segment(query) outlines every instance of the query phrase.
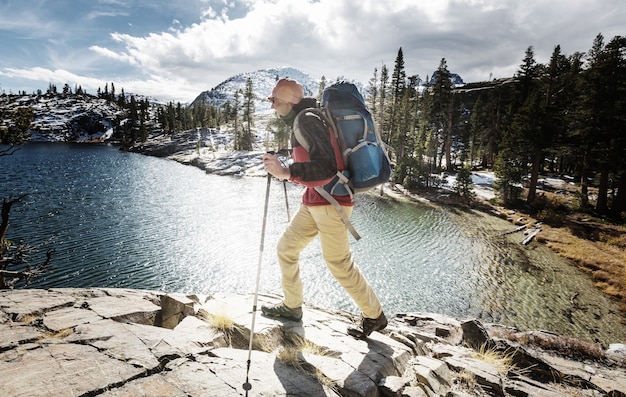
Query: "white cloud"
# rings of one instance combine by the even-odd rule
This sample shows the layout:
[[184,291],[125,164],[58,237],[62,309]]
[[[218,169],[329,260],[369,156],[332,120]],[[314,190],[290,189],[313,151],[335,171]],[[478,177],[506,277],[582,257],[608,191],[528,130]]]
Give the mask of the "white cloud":
[[[94,93],[98,86],[104,87],[105,82],[95,78],[88,78],[74,74],[65,70],[52,70],[40,67],[35,67],[28,69],[20,69],[6,68],[0,75],[12,78],[15,78],[31,80],[44,81],[56,84],[68,84],[73,87],[75,85],[82,85],[85,89],[89,88],[93,89]],[[48,87],[42,87],[43,91]]]
[[93,20],[99,18],[108,17],[112,18],[122,16],[128,16],[128,12],[110,11],[92,11],[86,16],[87,20]]
[[102,56],[110,58],[114,60],[127,63],[131,65],[135,65],[136,63],[135,58],[134,58],[123,52],[119,53],[110,50],[96,45],[89,47],[90,50]]
[[[54,70],[38,67],[27,69],[17,69],[7,68],[3,71],[0,71],[0,76],[12,78],[41,81],[56,84],[58,88],[67,83],[71,87],[80,86],[85,90],[92,94],[96,93],[98,88],[103,89],[107,83],[111,84],[111,80],[84,76],[74,74],[65,70]],[[199,93],[195,87],[190,87],[185,85],[183,80],[179,79],[170,79],[159,76],[150,76],[144,79],[127,80],[121,79],[114,82],[116,86],[123,88],[125,92],[142,94],[147,95],[162,92],[163,87],[168,87],[169,97],[174,98],[192,98]],[[45,87],[41,87],[43,92],[47,89],[47,83]],[[155,98],[163,100],[163,96],[158,96]]]
[[[175,99],[190,102],[195,95],[218,84],[232,75],[262,68],[290,65],[317,77],[324,75],[329,79],[345,76],[366,82],[383,63],[392,69],[398,49],[402,46],[407,75],[419,74],[423,78],[434,71],[442,58],[446,58],[449,69],[469,81],[512,76],[519,66],[527,46],[533,46],[538,62],[547,62],[555,45],[560,44],[565,54],[589,50],[596,34],[603,33],[607,39],[624,34],[626,3],[622,0],[591,2],[584,0],[473,0],[396,0],[388,2],[377,0],[197,0],[186,4],[185,8],[168,3],[167,13],[156,2],[149,11],[160,12],[168,26],[146,26],[146,20],[126,4],[105,12],[129,14],[130,22],[119,26],[129,26],[127,31],[97,31],[80,53],[77,49],[63,64],[61,56],[48,56],[59,66],[78,74],[98,75],[104,80],[124,80],[124,85],[157,89],[146,93],[162,98],[174,93],[192,93]],[[59,70],[53,65],[41,65],[50,70]],[[80,65],[83,71],[71,67],[72,62]],[[189,22],[189,15],[195,14],[194,22]],[[55,32],[62,24],[53,23]],[[14,73],[19,66],[10,65]],[[103,11],[94,7],[89,12]]]
[[[417,66],[411,73],[427,74],[435,69],[441,58],[454,58],[447,63],[452,71],[467,71],[465,79],[487,78],[486,71],[510,73],[516,68],[528,46],[542,46],[537,54],[549,54],[556,42],[550,42],[552,36],[541,37],[542,32],[554,33],[552,26],[562,25],[563,16],[576,11],[580,17],[594,11],[587,2],[568,2],[564,8],[564,2],[527,1],[523,3],[482,0],[399,1],[387,2],[365,0],[357,1],[324,0],[317,2],[279,0],[253,2],[244,18],[232,19],[212,11],[205,14],[205,19],[184,29],[173,32],[154,33],[145,36],[115,35],[129,55],[127,62],[135,62],[155,73],[169,75],[188,68],[197,74],[218,72],[215,83],[222,77],[221,69],[244,63],[249,65],[248,70],[272,64],[292,64],[311,72],[316,78],[324,74],[331,78],[356,73],[361,79],[382,61],[392,67],[398,48],[403,47],[408,66]],[[566,23],[573,24],[577,14],[572,14]],[[583,37],[590,45],[594,35]],[[494,54],[507,50],[506,56]],[[625,9],[616,2],[615,8]],[[504,60],[509,64],[500,64]]]

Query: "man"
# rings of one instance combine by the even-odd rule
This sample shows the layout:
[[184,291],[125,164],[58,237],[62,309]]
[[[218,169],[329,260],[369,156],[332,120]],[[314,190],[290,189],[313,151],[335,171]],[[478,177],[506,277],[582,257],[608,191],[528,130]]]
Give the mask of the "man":
[[[263,159],[264,167],[270,174],[279,179],[292,181],[306,186],[302,200],[302,205],[279,240],[277,247],[278,259],[281,271],[284,300],[276,305],[264,306],[260,309],[265,316],[300,321],[302,317],[303,289],[298,261],[300,253],[315,237],[319,235],[323,257],[331,273],[351,297],[362,312],[360,328],[348,328],[348,334],[361,339],[368,337],[372,332],[384,329],[387,325],[387,321],[378,298],[354,262],[347,229],[336,209],[313,188],[326,184],[336,175],[337,169],[335,154],[328,127],[320,117],[312,112],[302,112],[305,108],[318,107],[315,98],[305,97],[302,85],[295,80],[284,78],[279,80],[268,98],[277,115],[292,129],[291,139],[293,163],[286,168],[274,154],[264,154]],[[334,196],[349,217],[352,211],[353,202],[349,196]],[[299,128],[309,147],[308,151],[297,141],[293,133],[294,128]]]

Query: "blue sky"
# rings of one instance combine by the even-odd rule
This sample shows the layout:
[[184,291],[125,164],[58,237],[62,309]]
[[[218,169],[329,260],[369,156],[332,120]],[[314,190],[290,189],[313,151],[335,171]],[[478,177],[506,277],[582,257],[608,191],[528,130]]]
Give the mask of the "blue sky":
[[159,100],[190,102],[201,92],[212,88],[233,75],[270,67],[293,66],[319,79],[323,74],[330,81],[342,75],[366,83],[383,64],[392,69],[399,47],[403,49],[406,73],[424,78],[432,73],[445,57],[449,71],[457,73],[467,82],[512,76],[518,68],[528,47],[533,46],[538,62],[546,63],[557,43],[566,55],[587,51],[598,33],[603,34],[606,43],[616,35],[626,36],[626,0],[317,0],[0,0],[0,92],[11,93],[45,91],[49,83],[79,85],[93,94],[107,82],[113,82],[117,90],[153,96]]

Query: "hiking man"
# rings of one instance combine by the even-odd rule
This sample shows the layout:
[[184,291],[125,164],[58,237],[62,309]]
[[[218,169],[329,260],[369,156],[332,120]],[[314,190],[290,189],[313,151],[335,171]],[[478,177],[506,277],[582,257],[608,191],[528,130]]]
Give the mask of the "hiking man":
[[[293,163],[285,168],[276,156],[268,153],[262,156],[265,170],[278,179],[292,181],[306,186],[300,208],[280,238],[277,247],[278,261],[281,269],[284,300],[277,304],[260,308],[264,316],[300,321],[302,317],[303,289],[298,261],[301,252],[315,237],[319,235],[323,257],[331,273],[350,296],[362,312],[360,328],[348,328],[349,335],[365,340],[372,332],[384,329],[387,325],[387,321],[378,298],[354,262],[347,229],[336,209],[315,190],[314,186],[324,185],[337,174],[336,158],[328,126],[319,116],[311,112],[302,112],[305,108],[317,107],[317,99],[310,97],[304,97],[304,88],[295,80],[284,78],[278,81],[268,99],[276,113],[292,129],[291,140]],[[354,204],[350,196],[334,196],[349,217]],[[308,142],[309,148],[308,153],[296,139],[293,132],[297,127]]]

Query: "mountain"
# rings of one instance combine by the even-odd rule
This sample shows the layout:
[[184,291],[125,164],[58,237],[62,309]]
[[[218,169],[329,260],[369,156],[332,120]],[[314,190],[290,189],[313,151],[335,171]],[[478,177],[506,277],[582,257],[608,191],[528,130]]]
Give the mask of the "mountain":
[[[458,74],[454,73],[450,73],[450,79],[452,83],[452,85],[457,87],[465,85],[465,84],[462,78]],[[435,71],[431,76],[429,84],[434,84],[438,75],[438,71]]]
[[[319,89],[320,79],[316,79],[305,73],[297,69],[290,67],[278,67],[280,68],[262,69],[251,72],[239,74],[226,80],[210,90],[204,91],[195,98],[190,105],[191,107],[200,102],[219,107],[228,101],[233,101],[234,95],[238,90],[244,92],[248,78],[252,79],[255,98],[255,110],[258,112],[265,112],[271,110],[271,105],[266,99],[270,94],[278,79],[286,77],[294,79],[301,83],[305,90],[305,95],[310,96],[317,96]],[[338,79],[350,81],[362,88],[362,84],[356,81],[348,79],[340,76]]]

